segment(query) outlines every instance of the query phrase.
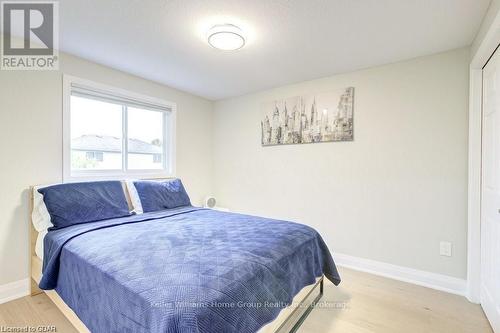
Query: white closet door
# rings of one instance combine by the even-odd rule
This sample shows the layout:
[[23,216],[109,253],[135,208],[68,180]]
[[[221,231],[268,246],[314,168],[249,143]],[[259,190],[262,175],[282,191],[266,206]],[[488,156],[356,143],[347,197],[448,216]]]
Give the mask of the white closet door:
[[481,241],[481,304],[495,332],[500,333],[500,51],[498,49],[483,70],[483,99],[482,176]]

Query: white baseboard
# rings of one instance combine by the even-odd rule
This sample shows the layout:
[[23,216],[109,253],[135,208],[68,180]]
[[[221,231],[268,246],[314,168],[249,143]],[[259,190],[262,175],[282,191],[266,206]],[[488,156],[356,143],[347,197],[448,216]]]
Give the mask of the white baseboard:
[[338,254],[334,254],[335,263],[340,266],[377,275],[386,277],[438,290],[462,296],[466,295],[467,284],[465,279],[461,279],[445,275],[423,271],[386,263],[337,253]]
[[30,279],[24,279],[22,280],[16,281],[6,284],[0,286],[0,304],[19,298],[29,295],[30,285]]

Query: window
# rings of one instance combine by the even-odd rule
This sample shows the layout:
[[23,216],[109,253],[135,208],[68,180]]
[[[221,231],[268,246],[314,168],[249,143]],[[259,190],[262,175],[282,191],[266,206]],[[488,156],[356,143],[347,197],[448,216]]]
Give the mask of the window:
[[104,157],[103,152],[93,151],[87,151],[86,154],[86,159],[91,161],[102,162]]
[[64,176],[65,180],[85,178],[119,178],[142,177],[165,177],[173,175],[174,155],[175,104],[97,84],[65,75],[64,80]]
[[163,127],[162,114],[158,112],[145,110],[131,107],[128,111],[128,131],[129,135],[128,144],[128,165],[130,169],[162,169],[162,163],[155,163],[156,159],[162,160],[163,142]]
[[153,163],[161,163],[162,159],[162,155],[160,154],[155,154],[153,157]]

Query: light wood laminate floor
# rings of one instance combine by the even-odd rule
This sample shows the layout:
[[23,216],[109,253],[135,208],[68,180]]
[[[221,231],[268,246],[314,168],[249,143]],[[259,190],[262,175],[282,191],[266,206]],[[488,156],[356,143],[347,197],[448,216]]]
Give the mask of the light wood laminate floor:
[[[340,271],[343,281],[338,288],[327,281],[321,306],[313,310],[300,329],[300,333],[325,333],[329,332],[342,333],[379,333],[418,333],[459,333],[463,332],[480,333],[491,333],[492,331],[479,305],[470,303],[463,297],[442,292],[369,274],[341,268]],[[0,326],[21,326],[56,325],[57,332],[72,333],[76,331],[44,293],[33,297],[29,296],[0,305]]]

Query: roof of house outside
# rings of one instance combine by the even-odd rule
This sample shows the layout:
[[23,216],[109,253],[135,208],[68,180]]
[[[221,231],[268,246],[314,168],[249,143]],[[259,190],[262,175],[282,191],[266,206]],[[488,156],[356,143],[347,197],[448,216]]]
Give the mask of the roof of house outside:
[[[112,136],[90,135],[85,135],[72,139],[71,144],[71,149],[74,150],[88,151],[105,152],[121,152],[122,148],[122,139]],[[162,152],[161,147],[144,141],[132,138],[128,138],[128,153],[145,154],[161,154]]]

